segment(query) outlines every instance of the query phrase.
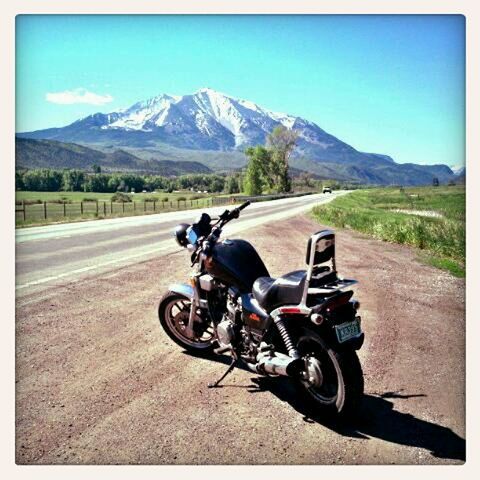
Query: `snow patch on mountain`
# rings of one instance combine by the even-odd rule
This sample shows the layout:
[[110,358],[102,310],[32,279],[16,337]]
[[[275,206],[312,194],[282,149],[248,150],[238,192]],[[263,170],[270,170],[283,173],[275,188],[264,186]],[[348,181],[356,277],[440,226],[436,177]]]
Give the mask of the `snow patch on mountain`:
[[[179,96],[163,94],[135,104],[128,108],[111,114],[107,114],[105,124],[99,127],[104,130],[114,129],[149,132],[156,128],[166,127],[170,131],[177,131],[182,127],[188,126],[192,129],[209,137],[213,138],[221,132],[229,132],[233,137],[233,143],[235,148],[246,144],[268,134],[276,125],[281,124],[287,128],[291,129],[299,118],[279,112],[274,112],[263,108],[251,101],[234,98],[209,88],[201,88],[192,95]],[[190,126],[188,119],[193,119]],[[226,144],[231,142],[225,138]]]
[[460,175],[464,173],[465,171],[465,165],[452,165],[454,166],[450,166],[450,168],[455,175]]

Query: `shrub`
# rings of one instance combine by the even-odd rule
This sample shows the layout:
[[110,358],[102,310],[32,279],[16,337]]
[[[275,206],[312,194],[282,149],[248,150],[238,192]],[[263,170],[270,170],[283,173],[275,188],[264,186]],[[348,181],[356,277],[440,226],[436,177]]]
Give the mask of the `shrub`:
[[86,197],[81,200],[84,202],[97,202],[97,199],[89,197]]
[[129,195],[126,194],[121,192],[116,192],[113,196],[112,194],[111,201],[114,202],[127,203],[132,201]]
[[169,198],[167,197],[165,197],[160,201],[164,202],[168,202],[169,200]]
[[144,202],[157,202],[159,200],[158,197],[146,197],[145,199],[144,197]]
[[180,196],[182,197],[178,197],[177,200],[178,203],[184,201],[188,200],[185,198],[187,197]]

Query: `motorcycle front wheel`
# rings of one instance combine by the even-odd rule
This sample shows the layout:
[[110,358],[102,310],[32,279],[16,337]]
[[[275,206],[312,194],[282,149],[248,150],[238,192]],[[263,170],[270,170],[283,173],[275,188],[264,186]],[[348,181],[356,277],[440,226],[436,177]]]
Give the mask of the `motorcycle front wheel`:
[[337,417],[349,417],[358,409],[364,392],[364,379],[360,362],[355,350],[337,351],[328,346],[324,340],[314,332],[304,328],[297,340],[297,350],[305,361],[305,371],[304,378],[299,381],[305,394],[306,399],[310,405],[320,412]]
[[189,298],[177,293],[169,291],[160,299],[158,310],[159,321],[168,336],[176,343],[187,350],[198,353],[209,354],[213,351],[214,329],[210,322],[202,317],[199,313],[195,313],[193,330],[195,335],[191,339],[186,332],[190,315],[191,301]]

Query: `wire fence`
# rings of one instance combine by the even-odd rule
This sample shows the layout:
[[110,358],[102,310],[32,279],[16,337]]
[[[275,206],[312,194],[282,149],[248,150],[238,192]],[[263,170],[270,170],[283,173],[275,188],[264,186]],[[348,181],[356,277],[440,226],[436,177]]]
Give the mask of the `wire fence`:
[[16,224],[55,221],[64,219],[87,218],[102,218],[148,214],[184,210],[194,208],[203,208],[226,205],[243,202],[249,200],[254,202],[268,200],[307,195],[313,192],[305,193],[261,196],[257,197],[233,196],[228,197],[224,196],[195,199],[182,199],[166,201],[156,200],[146,201],[119,202],[95,200],[75,202],[71,201],[49,201],[39,202],[17,201],[15,210]]

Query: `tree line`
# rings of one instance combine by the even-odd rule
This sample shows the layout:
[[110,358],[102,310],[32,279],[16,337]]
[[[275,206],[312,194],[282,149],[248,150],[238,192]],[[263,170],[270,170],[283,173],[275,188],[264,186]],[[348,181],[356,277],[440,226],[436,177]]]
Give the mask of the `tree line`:
[[234,174],[227,177],[215,174],[188,174],[173,178],[156,175],[145,175],[126,173],[90,173],[76,169],[66,169],[62,170],[42,168],[16,172],[16,190],[39,191],[77,191],[107,193],[122,192],[163,190],[170,192],[177,190],[184,190],[207,191],[211,193],[239,193],[242,188],[241,174]]

